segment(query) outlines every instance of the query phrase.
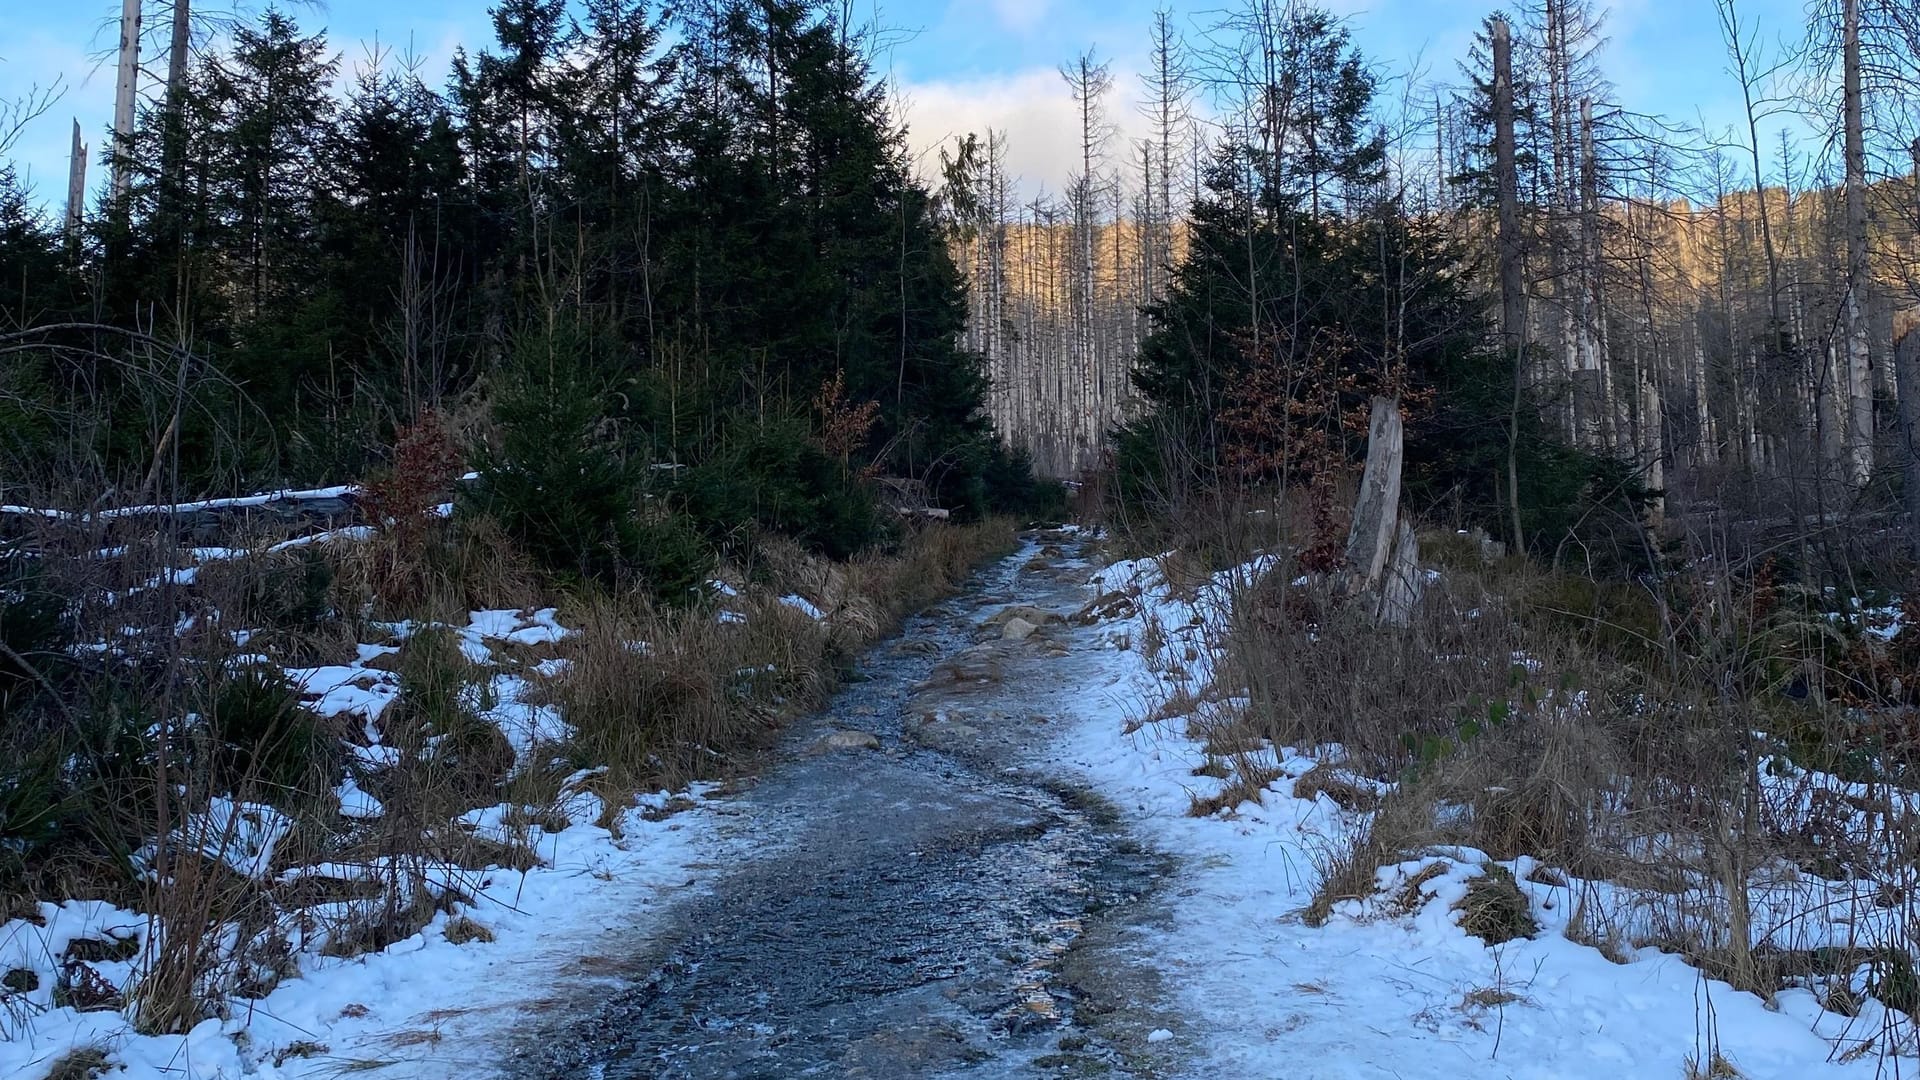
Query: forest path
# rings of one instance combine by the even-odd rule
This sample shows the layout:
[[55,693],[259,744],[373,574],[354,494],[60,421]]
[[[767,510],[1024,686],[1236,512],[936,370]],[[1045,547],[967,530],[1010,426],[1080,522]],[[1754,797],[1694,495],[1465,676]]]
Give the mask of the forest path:
[[[900,637],[873,650],[854,681],[824,709],[795,726],[758,782],[730,800],[722,833],[726,869],[701,893],[681,899],[661,924],[635,929],[632,957],[600,957],[600,989],[561,1004],[516,1037],[508,1075],[523,1077],[689,1078],[1167,1076],[1155,974],[1139,955],[1142,926],[1157,919],[1154,891],[1173,863],[1130,839],[1117,814],[1088,789],[1033,767],[1099,669],[1097,634],[1037,614],[1072,614],[1085,600],[1086,563],[1072,553],[1073,536],[1030,538],[1016,554],[980,573],[960,597],[911,620]],[[1002,632],[1009,608],[1021,609],[1039,629]]]

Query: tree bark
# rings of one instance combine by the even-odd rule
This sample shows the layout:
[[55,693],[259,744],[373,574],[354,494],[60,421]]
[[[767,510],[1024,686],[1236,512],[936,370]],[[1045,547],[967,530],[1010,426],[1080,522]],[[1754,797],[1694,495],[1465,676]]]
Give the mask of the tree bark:
[[1514,365],[1514,386],[1510,408],[1507,477],[1514,552],[1526,551],[1518,491],[1518,466],[1519,416],[1524,397],[1526,358],[1526,308],[1518,218],[1518,185],[1511,55],[1511,31],[1505,20],[1495,19],[1492,26],[1496,174],[1498,189],[1498,265],[1502,297],[1502,327],[1504,342]]
[[1860,41],[1860,0],[1843,0],[1843,49],[1845,190],[1847,273],[1845,300],[1845,387],[1847,410],[1844,435],[1847,476],[1856,488],[1869,482],[1873,466],[1874,421],[1866,308],[1869,286]]
[[138,58],[142,13],[142,0],[123,0],[120,30],[113,129],[114,143],[110,153],[111,169],[111,195],[116,212],[124,211],[124,203],[131,186],[131,159],[138,76]]

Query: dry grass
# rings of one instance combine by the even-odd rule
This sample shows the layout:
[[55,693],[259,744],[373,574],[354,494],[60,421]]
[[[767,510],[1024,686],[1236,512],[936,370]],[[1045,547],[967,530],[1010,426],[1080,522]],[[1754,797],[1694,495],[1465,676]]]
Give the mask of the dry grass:
[[495,939],[493,932],[485,926],[462,914],[451,919],[444,929],[443,935],[447,941],[457,946],[472,943],[492,943]]
[[1743,1080],[1744,1074],[1716,1049],[1704,1059],[1690,1055],[1683,1064],[1683,1073],[1687,1080]]
[[1428,899],[1424,889],[1426,885],[1450,872],[1453,864],[1440,859],[1411,876],[1403,883],[1394,900],[1393,907],[1403,914],[1415,914],[1424,906]]
[[1279,770],[1244,761],[1232,770],[1230,778],[1221,790],[1213,795],[1193,797],[1188,813],[1194,817],[1208,817],[1225,810],[1230,810],[1246,802],[1261,803],[1267,787],[1284,775]]
[[[738,772],[765,746],[787,716],[822,702],[859,651],[896,627],[905,614],[946,593],[987,556],[1012,548],[1013,528],[1002,520],[978,526],[925,528],[913,534],[899,554],[863,556],[847,564],[830,563],[780,542],[765,544],[743,576],[768,584],[715,607],[666,612],[636,597],[586,599],[568,614],[576,632],[558,651],[572,663],[544,689],[577,732],[571,756],[576,765],[608,765],[601,787],[610,797]],[[815,618],[779,600],[788,593],[806,598],[825,618]],[[744,620],[723,619],[718,610],[738,612]]]
[[109,1069],[108,1056],[104,1047],[90,1046],[69,1051],[54,1060],[45,1074],[44,1080],[93,1080],[104,1075]]
[[1489,863],[1482,873],[1469,881],[1466,894],[1452,907],[1460,916],[1460,925],[1465,932],[1480,939],[1490,947],[1521,938],[1530,938],[1539,933],[1539,925],[1532,916],[1529,901],[1509,871]]
[[[1732,564],[1701,544],[1657,578],[1603,581],[1483,553],[1478,542],[1448,535],[1426,549],[1445,566],[1406,628],[1388,629],[1299,576],[1284,529],[1269,548],[1279,563],[1258,582],[1230,584],[1232,617],[1216,636],[1212,686],[1185,685],[1141,714],[1190,714],[1208,757],[1196,773],[1230,780],[1228,791],[1193,808],[1207,814],[1248,794],[1238,766],[1255,747],[1321,750],[1324,763],[1294,781],[1298,798],[1326,796],[1360,820],[1313,856],[1320,882],[1302,917],[1321,924],[1345,900],[1373,903],[1382,869],[1446,844],[1481,851],[1493,860],[1459,907],[1463,926],[1491,943],[1538,933],[1522,890],[1496,863],[1532,856],[1531,881],[1566,891],[1567,936],[1623,963],[1631,948],[1655,945],[1681,954],[1709,975],[1765,996],[1794,985],[1825,993],[1833,1011],[1858,1011],[1828,973],[1788,959],[1810,952],[1778,937],[1825,943],[1805,917],[1763,926],[1750,895],[1760,881],[1801,880],[1817,904],[1820,881],[1884,883],[1870,902],[1883,909],[1919,910],[1909,878],[1920,822],[1893,811],[1920,773],[1920,727],[1889,704],[1920,704],[1920,648],[1887,647],[1846,628],[1819,587],[1781,584],[1768,566]],[[1920,1011],[1920,978],[1890,960],[1873,969],[1903,1030]],[[1202,520],[1191,557],[1170,561],[1175,575],[1191,578],[1230,547]],[[1835,797],[1784,762],[1863,784]],[[1418,880],[1379,906],[1417,903]],[[1852,960],[1872,968],[1880,954],[1867,949]],[[1371,783],[1385,781],[1393,793],[1376,801]]]
[[1323,795],[1343,809],[1352,812],[1365,812],[1377,809],[1381,797],[1371,788],[1362,785],[1332,764],[1323,762],[1296,779],[1292,785],[1295,798],[1311,800]]

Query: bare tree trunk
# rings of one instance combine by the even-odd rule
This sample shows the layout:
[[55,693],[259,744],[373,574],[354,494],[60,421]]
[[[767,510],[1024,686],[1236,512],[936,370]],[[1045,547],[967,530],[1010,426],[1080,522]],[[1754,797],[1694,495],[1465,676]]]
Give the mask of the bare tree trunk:
[[1844,135],[1847,274],[1845,297],[1845,386],[1846,400],[1845,453],[1848,478],[1856,488],[1866,485],[1873,469],[1874,422],[1866,308],[1869,285],[1865,191],[1865,167],[1860,48],[1860,0],[1843,0]]
[[1519,414],[1524,397],[1526,346],[1526,302],[1518,219],[1518,186],[1511,51],[1511,29],[1503,19],[1493,21],[1493,99],[1495,130],[1495,165],[1498,190],[1498,264],[1502,298],[1502,327],[1504,343],[1514,362],[1514,387],[1510,409],[1507,475],[1514,553],[1525,552],[1525,538],[1521,520],[1518,481]]
[[110,155],[111,167],[111,193],[115,211],[122,211],[131,183],[131,159],[139,64],[138,56],[142,13],[142,0],[123,0],[121,17],[113,128],[114,142]]
[[[1893,352],[1893,362],[1898,390],[1898,407],[1902,440],[1903,498],[1906,511],[1909,547],[1914,557],[1920,558],[1920,318],[1915,318],[1920,312],[1909,312],[1905,333],[1896,335]],[[1920,137],[1916,137],[1910,147],[1914,192],[1914,224],[1920,229]]]
[[1580,105],[1580,190],[1578,212],[1579,268],[1576,303],[1574,363],[1574,400],[1579,442],[1590,449],[1608,445],[1611,407],[1606,387],[1602,325],[1600,256],[1601,252],[1598,163],[1594,148],[1591,100],[1583,100]]
[[[1803,392],[1804,380],[1797,325],[1785,315],[1780,263],[1766,193],[1758,133],[1761,105],[1756,97],[1763,75],[1752,56],[1753,39],[1741,25],[1735,0],[1716,0],[1727,48],[1742,95],[1753,176],[1753,185],[1766,273],[1768,313],[1768,353],[1761,362],[1775,362],[1793,374],[1791,404],[1802,412],[1800,419],[1809,429],[1818,428],[1817,397]],[[1777,468],[1781,448],[1773,447],[1770,453],[1763,450],[1761,454],[1776,459],[1768,463]],[[1763,445],[1750,426],[1747,436],[1750,444]],[[1757,379],[1751,389],[1760,390]],[[1790,189],[1784,196],[1791,203]]]
[[70,247],[78,244],[84,212],[85,190],[85,177],[87,166],[87,146],[83,143],[81,127],[77,119],[73,122],[65,220],[65,236]]

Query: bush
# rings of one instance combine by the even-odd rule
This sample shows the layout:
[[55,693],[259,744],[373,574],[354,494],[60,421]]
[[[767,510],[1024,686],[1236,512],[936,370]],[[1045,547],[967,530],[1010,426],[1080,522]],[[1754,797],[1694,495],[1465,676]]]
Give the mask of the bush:
[[968,457],[967,498],[959,505],[970,519],[991,514],[1006,514],[1029,520],[1053,522],[1064,520],[1068,515],[1066,488],[1060,481],[1036,477],[1030,455],[1023,449],[1013,449],[996,439],[980,443]]
[[0,716],[6,715],[10,698],[25,682],[37,682],[36,675],[51,679],[56,673],[49,669],[60,664],[72,639],[65,617],[67,603],[32,569],[16,558],[0,561],[0,644],[6,647],[0,650]]
[[377,793],[387,805],[418,808],[430,818],[493,801],[515,762],[514,750],[496,726],[475,713],[467,698],[474,673],[451,630],[437,627],[419,631],[403,646],[400,662],[401,695],[385,717],[389,741],[406,752],[405,763],[382,777]]
[[681,477],[677,488],[687,510],[709,538],[719,544],[735,545],[761,530],[788,536],[812,551],[843,559],[892,537],[872,495],[841,465],[816,443],[805,424],[794,420],[736,425],[722,449]]
[[501,387],[492,404],[497,440],[476,450],[478,481],[461,501],[467,510],[490,516],[552,576],[620,588],[638,580],[662,598],[685,598],[687,585],[698,582],[711,562],[690,540],[691,533],[668,520],[643,518],[647,470],[630,458],[608,410],[605,391],[587,372],[564,365],[530,364]]
[[45,739],[29,747],[11,747],[0,770],[0,892],[17,890],[24,881],[29,860],[61,836],[63,825],[73,812],[71,789],[64,783],[60,768],[65,749],[58,740]]
[[213,744],[208,755],[214,784],[234,792],[252,783],[267,787],[269,801],[297,796],[321,784],[330,788],[343,763],[339,742],[322,729],[319,718],[299,704],[298,691],[278,669],[256,664],[218,675],[210,686],[204,716]]

